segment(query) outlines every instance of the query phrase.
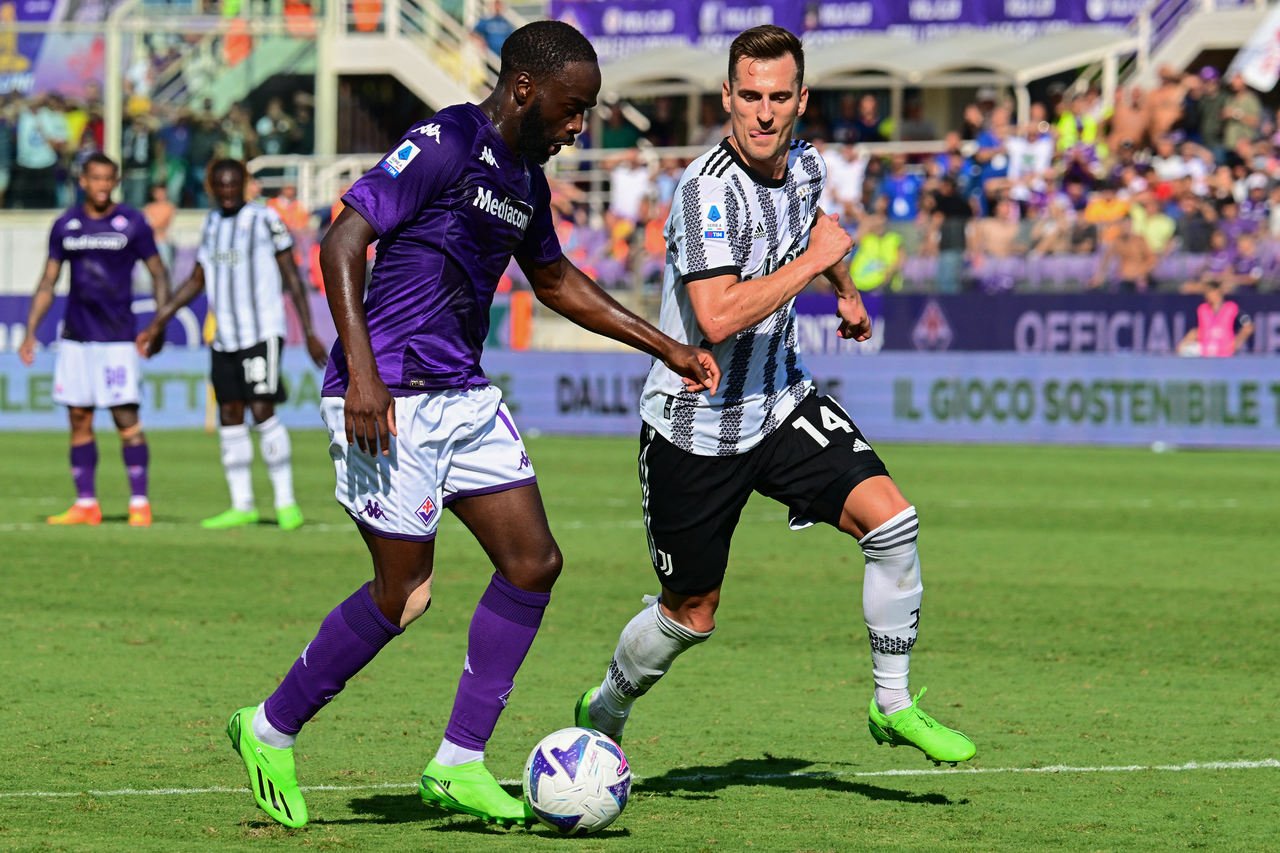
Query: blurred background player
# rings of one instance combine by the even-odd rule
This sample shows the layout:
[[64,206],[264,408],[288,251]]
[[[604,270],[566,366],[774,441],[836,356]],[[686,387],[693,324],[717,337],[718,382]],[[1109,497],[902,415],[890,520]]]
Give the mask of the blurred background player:
[[1230,357],[1240,350],[1252,335],[1254,328],[1252,321],[1247,315],[1240,315],[1238,303],[1226,298],[1222,284],[1216,279],[1207,282],[1204,287],[1204,300],[1197,308],[1197,325],[1189,330],[1180,342],[1178,348],[1179,353],[1186,355],[1198,355],[1204,357]]
[[[513,254],[542,302],[580,325],[652,354],[685,378],[694,391],[714,386],[719,372],[708,352],[675,342],[616,303],[563,256],[552,222],[549,187],[540,166],[582,132],[585,112],[595,104],[601,79],[594,49],[581,34],[565,23],[542,20],[519,29],[504,42],[497,88],[481,103],[450,106],[415,126],[344,197],[346,207],[326,234],[321,253],[326,292],[339,337],[326,374],[321,405],[336,471],[336,497],[356,524],[372,557],[374,577],[333,610],[270,698],[232,714],[227,733],[244,761],[257,804],[273,819],[293,827],[309,820],[295,773],[293,745],[303,725],[430,605],[435,536],[442,511],[449,507],[482,545],[496,569],[472,616],[463,670],[444,738],[419,780],[419,794],[427,805],[501,824],[527,824],[532,816],[527,804],[504,791],[484,765],[484,751],[543,617],[563,560],[548,525],[533,467],[499,389],[490,385],[479,364],[494,292]],[[366,290],[366,250],[377,239],[379,252]]]
[[797,349],[794,298],[815,277],[824,274],[836,289],[840,337],[866,340],[872,334],[868,314],[841,260],[850,247],[849,236],[817,207],[826,173],[817,150],[791,136],[808,99],[801,42],[785,29],[767,24],[744,31],[732,42],[721,102],[730,116],[731,136],[692,163],[681,180],[667,228],[668,251],[661,309],[661,329],[677,339],[703,342],[726,368],[720,394],[690,395],[661,364],[652,368],[641,398],[642,431],[639,460],[644,520],[661,593],[624,627],[601,686],[584,692],[575,710],[575,723],[619,738],[634,703],[665,674],[677,656],[712,636],[733,533],[749,497],[756,491],[788,506],[792,530],[823,522],[857,538],[866,560],[862,602],[871,648],[874,694],[868,709],[869,730],[877,742],[917,747],[934,762],[968,760],[976,753],[972,741],[926,715],[908,691],[909,657],[918,632],[922,593],[915,508],[906,501],[874,450],[838,402],[817,392]]
[[317,366],[324,366],[328,354],[314,334],[308,301],[293,256],[293,239],[277,214],[267,206],[245,203],[247,171],[240,161],[226,159],[213,163],[209,172],[209,187],[216,207],[206,215],[195,268],[170,301],[137,338],[137,350],[147,357],[160,350],[159,332],[175,313],[207,288],[211,315],[215,318],[215,332],[211,348],[211,379],[219,410],[221,455],[231,498],[231,508],[200,522],[207,529],[225,529],[259,522],[252,486],[253,445],[245,418],[246,404],[251,411],[274,492],[277,522],[281,529],[294,530],[304,522],[293,492],[290,437],[285,426],[275,415],[275,406],[288,397],[280,372],[280,355],[286,331],[282,287],[287,288],[299,318],[310,357]]
[[62,335],[58,348],[54,378],[53,401],[68,408],[71,434],[70,463],[78,499],[68,510],[46,520],[55,525],[100,524],[103,516],[97,499],[95,479],[98,454],[93,427],[95,407],[109,408],[118,431],[131,491],[128,518],[130,526],[149,527],[152,515],[148,497],[148,448],[139,418],[139,363],[131,342],[136,331],[132,305],[132,281],[135,264],[142,260],[151,275],[157,307],[164,308],[169,294],[169,276],[159,256],[152,229],[139,211],[111,200],[120,178],[117,163],[99,152],[88,156],[78,183],[85,194],[83,203],[66,211],[54,223],[50,232],[48,257],[33,298],[19,355],[28,367],[34,360],[37,329],[53,303],[54,291],[64,260],[70,264],[70,286]]

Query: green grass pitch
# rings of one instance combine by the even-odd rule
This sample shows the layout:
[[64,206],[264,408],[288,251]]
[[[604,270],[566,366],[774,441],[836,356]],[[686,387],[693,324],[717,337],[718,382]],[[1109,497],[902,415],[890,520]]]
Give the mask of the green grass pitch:
[[[321,433],[294,433],[296,486],[310,525],[290,534],[270,526],[214,534],[195,524],[226,503],[215,438],[202,433],[158,432],[151,435],[155,528],[137,531],[124,525],[125,484],[115,437],[100,436],[99,487],[108,521],[98,529],[47,529],[42,517],[64,508],[71,495],[63,433],[2,435],[6,474],[0,481],[0,733],[0,850],[644,850],[1262,850],[1276,847],[1280,579],[1276,556],[1280,461],[1274,453],[1174,452],[1017,447],[883,446],[880,451],[921,516],[926,595],[912,686],[929,686],[926,709],[972,736],[980,752],[969,768],[937,770],[914,750],[878,748],[865,730],[870,661],[860,612],[861,558],[855,543],[828,529],[788,532],[782,507],[755,499],[739,529],[714,640],[684,656],[634,714],[625,742],[637,779],[631,803],[617,824],[592,839],[559,840],[545,830],[492,831],[469,819],[437,817],[418,804],[412,784],[440,741],[460,667],[469,615],[491,571],[480,549],[451,516],[441,527],[433,608],[389,647],[305,731],[297,755],[314,822],[297,832],[271,824],[254,807],[222,729],[231,710],[267,695],[330,609],[369,576],[368,554],[332,496],[332,476]],[[488,755],[497,776],[514,780],[536,739],[569,723],[574,699],[601,676],[620,628],[655,586],[641,529],[632,440],[542,438],[530,446],[566,568]],[[258,460],[258,503],[272,501]]]

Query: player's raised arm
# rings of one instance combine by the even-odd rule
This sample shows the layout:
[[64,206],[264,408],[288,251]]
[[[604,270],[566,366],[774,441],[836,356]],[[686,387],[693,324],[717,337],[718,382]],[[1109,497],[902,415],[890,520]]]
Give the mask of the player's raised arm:
[[19,347],[18,354],[23,364],[29,366],[33,363],[36,343],[36,331],[52,305],[55,287],[62,265],[61,261],[50,256],[47,261],[34,293],[29,311],[24,339]]
[[557,260],[547,264],[538,265],[523,259],[518,259],[540,302],[581,326],[645,352],[660,359],[673,371],[685,378],[685,387],[691,392],[709,391],[713,396],[718,388],[720,370],[711,353],[704,349],[679,343],[664,334],[617,302],[566,258],[562,256]]
[[320,261],[327,299],[345,356],[349,374],[349,383],[345,399],[346,439],[368,453],[390,454],[390,436],[397,434],[394,416],[394,400],[380,376],[373,355],[364,303],[367,249],[377,237],[373,228],[359,212],[348,205],[326,233],[321,245]]
[[852,238],[837,224],[835,216],[819,216],[810,235],[808,247],[795,260],[764,276],[743,282],[736,271],[704,277],[685,275],[684,280],[698,325],[710,343],[718,344],[739,332],[753,326],[785,305],[806,287],[810,281],[841,262],[852,246]]

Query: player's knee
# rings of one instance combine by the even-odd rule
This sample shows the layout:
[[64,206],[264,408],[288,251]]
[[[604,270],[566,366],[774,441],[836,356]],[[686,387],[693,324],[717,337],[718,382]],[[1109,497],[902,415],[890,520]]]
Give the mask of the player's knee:
[[702,634],[709,633],[715,629],[715,615],[719,602],[719,588],[709,592],[696,595],[686,596],[675,595],[665,590],[660,602],[665,616],[690,630]]
[[126,445],[135,445],[143,443],[145,437],[140,423],[136,422],[131,425],[120,427],[118,431],[121,441]]
[[545,592],[550,590],[558,578],[563,567],[563,557],[557,545],[552,541],[547,546],[504,561],[502,573],[505,578],[517,587],[531,591]]
[[404,602],[402,613],[399,624],[402,628],[407,626],[420,617],[429,609],[431,598],[431,575],[410,590],[409,590]]

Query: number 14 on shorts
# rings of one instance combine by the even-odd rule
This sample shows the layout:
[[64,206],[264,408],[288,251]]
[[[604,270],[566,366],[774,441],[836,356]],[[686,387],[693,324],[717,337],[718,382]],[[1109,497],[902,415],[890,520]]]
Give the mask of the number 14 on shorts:
[[[793,428],[804,431],[821,447],[825,448],[830,444],[830,440],[824,433],[832,433],[839,431],[854,436],[854,429],[847,416],[837,405],[840,414],[836,414],[824,403],[818,407],[821,421],[821,431],[806,417],[802,415],[795,418],[792,424]],[[855,450],[864,449],[855,444]],[[867,445],[865,449],[871,449]]]

